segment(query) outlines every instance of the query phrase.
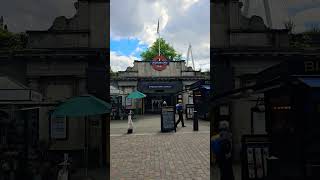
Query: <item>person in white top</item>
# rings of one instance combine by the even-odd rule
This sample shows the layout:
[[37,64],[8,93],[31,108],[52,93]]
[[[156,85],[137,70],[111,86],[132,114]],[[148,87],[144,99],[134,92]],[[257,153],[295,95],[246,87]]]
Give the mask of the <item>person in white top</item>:
[[167,104],[165,100],[164,100],[162,104],[163,107],[167,106]]

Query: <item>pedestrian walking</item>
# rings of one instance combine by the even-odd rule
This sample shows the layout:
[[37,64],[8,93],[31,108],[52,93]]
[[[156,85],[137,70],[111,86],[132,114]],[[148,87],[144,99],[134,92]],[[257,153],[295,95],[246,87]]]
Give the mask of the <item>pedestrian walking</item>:
[[216,159],[216,161],[219,167],[220,171],[220,180],[234,180],[234,177],[232,165],[232,153],[231,155],[232,149],[232,135],[229,129],[229,123],[226,121],[221,121],[219,125],[219,134],[218,138],[214,138],[214,140],[212,143],[213,149]]
[[183,109],[182,100],[180,100],[179,100],[177,105],[176,103],[176,109],[178,113],[179,117],[178,121],[177,121],[175,126],[177,127],[181,120],[182,126],[182,127],[186,127],[184,124],[183,113]]

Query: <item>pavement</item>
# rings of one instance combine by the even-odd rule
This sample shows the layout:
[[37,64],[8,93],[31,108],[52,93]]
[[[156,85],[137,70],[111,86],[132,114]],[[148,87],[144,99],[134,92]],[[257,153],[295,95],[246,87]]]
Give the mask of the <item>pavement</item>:
[[111,160],[110,179],[114,180],[147,179],[181,179],[185,180],[192,179],[206,180],[210,179],[210,155],[209,151],[210,131],[210,122],[199,120],[199,131],[193,131],[192,120],[185,120],[186,128],[181,128],[181,124],[178,125],[177,132],[160,133],[160,115],[146,115],[144,116],[138,116],[133,120],[134,130],[133,134],[126,134],[128,125],[126,120],[115,120],[111,121],[110,126],[111,152]]
[[[143,115],[145,116],[137,115],[133,120],[133,128],[134,134],[153,134],[160,133],[161,127],[160,114],[155,114],[157,115]],[[127,132],[128,124],[127,120],[112,120],[110,124],[110,135],[120,135],[118,134],[125,135]],[[179,124],[177,129],[177,133],[186,132],[188,133],[193,132],[193,121],[191,120],[186,120],[185,118],[184,122],[187,127],[183,128],[181,128],[181,123]],[[207,132],[210,133],[210,123],[209,121],[199,120],[199,131],[203,132]],[[178,119],[178,115],[176,115],[176,120]]]

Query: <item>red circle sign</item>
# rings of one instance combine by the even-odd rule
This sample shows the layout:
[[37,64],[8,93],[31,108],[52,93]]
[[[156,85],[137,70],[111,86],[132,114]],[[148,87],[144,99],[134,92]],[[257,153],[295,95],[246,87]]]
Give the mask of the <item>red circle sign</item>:
[[151,66],[154,67],[152,68],[158,71],[162,71],[162,70],[166,69],[167,65],[169,65],[169,61],[162,55],[157,55],[156,58],[155,56],[151,62]]

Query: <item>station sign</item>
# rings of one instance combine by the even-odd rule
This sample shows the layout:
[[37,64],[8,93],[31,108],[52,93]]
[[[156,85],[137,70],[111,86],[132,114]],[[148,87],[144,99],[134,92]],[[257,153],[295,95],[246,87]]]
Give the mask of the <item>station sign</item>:
[[173,87],[172,85],[149,85],[149,89],[169,89]]
[[150,63],[153,69],[159,71],[163,71],[161,70],[167,69],[165,68],[169,65],[169,61],[162,55],[157,55],[157,57],[156,55]]

